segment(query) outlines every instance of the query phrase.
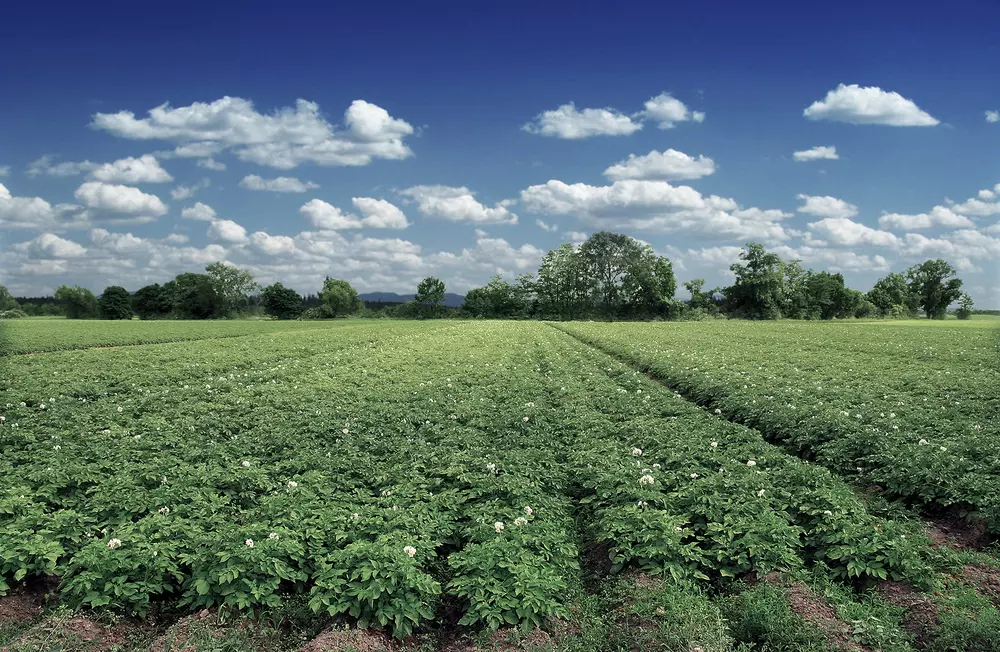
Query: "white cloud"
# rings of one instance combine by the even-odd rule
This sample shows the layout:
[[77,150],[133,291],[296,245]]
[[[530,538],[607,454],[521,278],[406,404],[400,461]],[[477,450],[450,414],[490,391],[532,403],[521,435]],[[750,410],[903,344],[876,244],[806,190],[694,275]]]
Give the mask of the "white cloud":
[[289,254],[295,251],[295,242],[291,237],[278,235],[279,236],[273,236],[261,231],[252,234],[250,241],[253,246],[267,255],[274,256],[285,254]]
[[397,191],[400,195],[416,201],[418,211],[424,216],[455,222],[467,222],[477,224],[516,224],[519,218],[506,207],[513,203],[510,199],[499,202],[491,208],[486,206],[475,199],[474,193],[465,187],[453,187],[437,185],[420,185]]
[[573,244],[579,244],[585,242],[589,236],[586,232],[576,231],[567,231],[562,235]]
[[223,171],[227,169],[226,164],[215,160],[212,156],[198,161],[196,165],[203,168],[215,171]]
[[199,182],[190,186],[181,185],[177,186],[171,190],[171,197],[176,200],[182,200],[191,198],[199,190],[206,188],[210,185],[209,179],[205,178]]
[[814,243],[822,246],[828,243],[836,245],[855,247],[861,245],[892,247],[899,246],[899,238],[890,232],[875,229],[843,217],[828,217],[808,225],[810,241],[815,235],[819,242]]
[[974,228],[975,224],[967,217],[957,214],[949,208],[942,206],[935,206],[930,212],[917,214],[884,213],[879,219],[879,225],[884,228],[901,230],[905,231],[927,229],[935,227]]
[[820,266],[829,272],[858,272],[881,273],[890,271],[891,266],[888,260],[882,255],[872,255],[860,254],[856,251],[803,245],[798,247],[791,247],[782,245],[771,249],[785,260],[802,260],[805,267]]
[[[206,141],[208,142],[194,142],[178,146],[170,152],[170,156],[174,156],[182,158],[195,158],[210,157],[223,151],[225,147],[224,143]],[[159,155],[166,157],[163,152]]]
[[176,233],[171,233],[164,238],[164,241],[171,244],[182,244],[186,243],[190,240],[187,235]]
[[224,219],[215,219],[211,223],[207,231],[207,236],[213,239],[220,240],[231,243],[244,243],[247,239],[247,232],[245,228],[232,220]]
[[684,103],[667,93],[663,93],[646,101],[642,115],[646,118],[658,122],[659,129],[669,129],[674,127],[676,122],[692,121],[700,123],[704,121],[705,114],[701,112],[691,111]]
[[196,202],[194,206],[185,208],[182,211],[182,218],[201,221],[212,221],[216,218],[216,213],[214,209],[208,205],[201,202]]
[[402,139],[414,133],[413,127],[405,121],[393,118],[382,107],[357,99],[344,112],[344,128],[338,129],[321,115],[318,104],[300,99],[294,107],[284,107],[270,114],[258,113],[250,100],[234,97],[224,97],[211,103],[196,102],[188,106],[173,108],[166,104],[151,109],[146,118],[136,119],[134,112],[96,113],[91,126],[124,138],[139,140],[162,140],[180,143],[187,151],[174,150],[177,155],[207,156],[231,147],[240,160],[282,169],[290,169],[307,162],[330,166],[365,166],[375,159],[399,160],[411,156],[412,152]]
[[536,219],[536,225],[543,230],[547,232],[553,232],[557,231],[559,227],[553,224],[549,224],[544,221],[540,219]]
[[251,190],[287,193],[300,193],[320,187],[316,184],[308,181],[304,182],[294,177],[278,177],[274,179],[265,179],[256,175],[247,175],[240,181],[239,185],[244,188]]
[[713,174],[716,169],[714,161],[710,158],[700,155],[696,158],[692,157],[685,153],[672,149],[661,152],[654,150],[644,156],[629,155],[628,159],[611,166],[604,171],[604,175],[612,180],[629,179],[648,179],[683,180],[696,179]]
[[94,167],[91,173],[91,177],[97,180],[109,183],[123,183],[127,184],[148,183],[161,183],[173,181],[173,177],[162,168],[154,156],[148,154],[137,158],[129,157]]
[[858,124],[877,124],[893,126],[936,126],[939,121],[921,109],[912,101],[895,92],[886,91],[878,87],[861,87],[856,84],[848,85],[840,84],[836,89],[829,91],[823,100],[815,102],[804,110],[803,115],[811,120],[828,120]]
[[816,146],[807,150],[797,151],[793,153],[794,160],[800,162],[806,162],[818,160],[838,160],[839,156],[836,151],[835,146]]
[[89,172],[95,168],[97,165],[89,161],[75,162],[64,162],[55,164],[56,157],[53,155],[44,155],[30,164],[27,170],[27,174],[32,177],[40,175],[63,177],[75,176]]
[[167,206],[155,195],[144,193],[138,189],[128,186],[91,181],[83,183],[75,192],[75,197],[85,205],[93,209],[127,214],[159,216],[167,213]]
[[972,261],[977,260],[996,260],[1000,255],[1000,239],[977,230],[965,229],[949,232],[935,238],[930,238],[920,234],[910,233],[903,236],[903,252],[913,259],[928,257],[942,257],[953,263],[961,271],[975,271],[979,269]]
[[784,241],[790,234],[777,222],[792,216],[779,210],[744,209],[731,199],[715,196],[705,196],[689,186],[674,186],[665,181],[637,180],[621,180],[607,186],[594,186],[582,183],[568,184],[558,180],[551,180],[546,183],[529,187],[521,192],[521,202],[528,211],[548,215],[573,215],[592,226],[659,233],[685,232],[694,234],[735,239],[758,238],[767,241]]
[[12,250],[29,253],[38,258],[77,258],[85,255],[87,250],[77,243],[62,238],[51,233],[44,233],[29,241],[13,245]]
[[339,208],[319,199],[310,200],[299,209],[302,214],[308,217],[311,224],[317,229],[332,231],[363,228],[383,228],[402,229],[410,226],[404,213],[397,207],[387,201],[373,198],[357,197],[352,199],[353,206],[365,216],[361,219],[356,215],[344,212]]
[[9,176],[11,170],[11,166],[0,166],[0,177],[4,177]]
[[404,213],[395,205],[385,200],[366,197],[353,197],[352,204],[363,216],[362,225],[371,228],[380,228],[403,229],[408,227],[409,223]]
[[995,123],[1000,122],[1000,110],[987,110],[985,113],[986,121],[990,123]]
[[1000,200],[996,201],[989,201],[996,199],[1000,193],[1000,182],[992,189],[988,189],[980,190],[976,198],[971,198],[962,203],[958,204],[951,203],[950,207],[954,212],[966,215],[981,217],[988,217],[996,214],[1000,214]]
[[612,108],[603,108],[599,109],[587,108],[579,111],[571,101],[555,109],[544,112],[535,117],[534,121],[523,125],[522,129],[530,133],[566,139],[581,139],[596,136],[612,136],[629,135],[642,128],[642,124]]
[[63,230],[74,228],[85,228],[88,223],[85,215],[81,214],[79,205],[61,204],[54,206],[42,198],[14,196],[4,185],[0,183],[0,226],[10,229]]
[[805,203],[796,210],[801,213],[809,214],[821,217],[838,218],[850,218],[858,215],[858,207],[842,200],[831,196],[812,196],[800,194],[796,196]]
[[308,217],[312,226],[322,230],[340,230],[361,228],[361,222],[356,216],[345,213],[339,208],[319,199],[313,199],[300,207],[299,212]]

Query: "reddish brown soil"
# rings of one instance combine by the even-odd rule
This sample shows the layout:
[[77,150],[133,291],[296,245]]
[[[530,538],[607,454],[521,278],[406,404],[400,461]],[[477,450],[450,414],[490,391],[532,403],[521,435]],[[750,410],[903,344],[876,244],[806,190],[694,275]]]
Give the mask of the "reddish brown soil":
[[833,649],[857,651],[865,651],[873,649],[850,639],[853,632],[849,624],[840,620],[834,608],[802,582],[795,581],[790,582],[776,573],[771,573],[761,578],[764,582],[780,587],[785,591],[790,609],[810,624],[822,630],[826,635]]
[[982,519],[974,519],[943,516],[931,519],[927,526],[927,533],[931,540],[933,547],[947,546],[958,549],[965,549],[980,550],[985,548],[995,539],[987,530],[985,523]]
[[385,634],[376,630],[358,629],[342,629],[330,628],[320,633],[316,638],[300,648],[298,652],[341,652],[349,650],[353,652],[389,652],[397,650],[390,638]]
[[938,605],[908,585],[894,581],[882,581],[877,586],[878,593],[888,602],[894,606],[905,609],[901,622],[902,626],[913,635],[918,647],[926,646],[933,639],[935,631],[940,621]]
[[[14,641],[13,645],[19,650],[36,649],[53,649],[71,651],[102,652],[125,646],[128,640],[128,635],[134,628],[127,625],[109,627],[82,616],[52,618],[40,622]],[[4,647],[4,652],[11,648]]]
[[959,572],[958,576],[962,581],[975,587],[978,593],[983,596],[988,598],[994,605],[1000,608],[1000,569],[988,566],[972,565],[967,565]]
[[479,644],[473,644],[468,642],[457,641],[450,646],[442,648],[442,652],[539,652],[543,650],[553,650],[558,648],[552,638],[547,632],[536,628],[526,635],[518,637],[514,631],[509,629],[501,629],[493,633],[487,642]]

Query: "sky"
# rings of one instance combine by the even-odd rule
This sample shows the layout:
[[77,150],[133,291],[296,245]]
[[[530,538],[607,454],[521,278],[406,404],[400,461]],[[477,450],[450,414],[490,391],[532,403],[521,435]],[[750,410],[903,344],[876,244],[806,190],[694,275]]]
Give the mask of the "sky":
[[742,244],[753,240],[812,269],[842,272],[850,286],[867,291],[877,278],[930,258],[944,258],[956,267],[979,308],[1000,308],[1000,43],[1000,3],[892,3],[514,2],[499,3],[185,3],[18,3],[6,9],[0,82],[0,280],[15,296],[46,295],[62,284],[135,289],[220,260],[252,270],[258,280],[315,293],[326,276],[346,279],[360,291],[413,292],[421,278],[435,275],[460,294],[499,273],[509,278],[535,270],[547,250],[601,230],[628,233],[673,260],[678,281],[701,277],[709,287],[728,284]]

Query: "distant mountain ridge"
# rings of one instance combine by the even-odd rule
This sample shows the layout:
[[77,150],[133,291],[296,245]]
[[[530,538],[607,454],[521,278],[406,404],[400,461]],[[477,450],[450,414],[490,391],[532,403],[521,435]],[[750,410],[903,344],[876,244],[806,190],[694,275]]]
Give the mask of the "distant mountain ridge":
[[[366,302],[399,303],[405,303],[414,299],[415,294],[399,294],[391,292],[371,292],[359,294],[359,297]],[[455,308],[461,307],[464,301],[465,296],[453,293],[445,293],[444,298],[444,305]]]

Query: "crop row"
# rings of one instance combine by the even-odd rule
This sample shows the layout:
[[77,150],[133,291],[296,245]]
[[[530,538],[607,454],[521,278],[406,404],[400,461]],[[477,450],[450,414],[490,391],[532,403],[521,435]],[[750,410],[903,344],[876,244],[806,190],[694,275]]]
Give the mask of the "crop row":
[[920,329],[877,324],[806,331],[803,324],[765,329],[756,324],[720,324],[701,332],[677,326],[574,324],[563,327],[567,332],[669,382],[688,397],[719,410],[728,417],[751,426],[829,468],[883,488],[889,493],[932,508],[954,507],[984,518],[994,532],[1000,531],[1000,497],[995,490],[1000,477],[1000,446],[994,415],[1000,411],[1000,368],[997,364],[995,334],[985,329]]
[[108,347],[235,337],[275,332],[310,330],[330,328],[331,324],[322,322],[260,321],[239,320],[229,321],[191,321],[175,320],[153,321],[113,321],[47,319],[43,320],[4,320],[0,325],[0,356],[7,355],[99,347]]

